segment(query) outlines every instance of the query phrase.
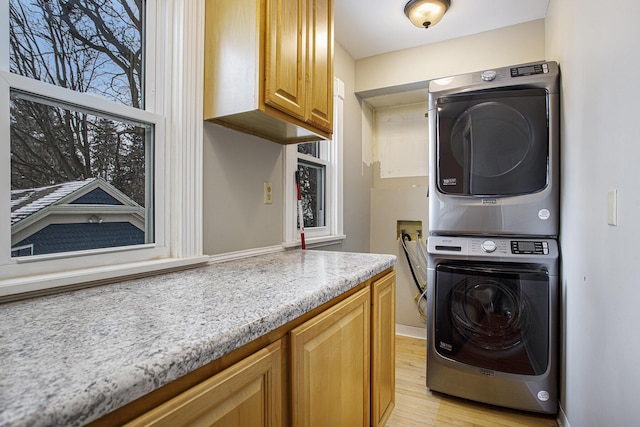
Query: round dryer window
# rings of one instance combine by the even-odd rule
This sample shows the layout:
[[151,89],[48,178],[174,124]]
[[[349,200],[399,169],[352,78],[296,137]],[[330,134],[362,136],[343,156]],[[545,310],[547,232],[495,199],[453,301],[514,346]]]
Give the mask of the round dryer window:
[[544,89],[516,89],[505,91],[483,91],[443,96],[437,100],[436,127],[436,148],[438,162],[436,172],[439,190],[445,194],[455,194],[479,196],[499,196],[528,194],[542,190],[547,185],[549,148],[546,93]]
[[483,102],[472,107],[462,113],[457,119],[453,127],[451,137],[451,145],[452,153],[459,165],[469,169],[471,174],[487,178],[505,175],[517,168],[527,157],[531,148],[532,133],[527,119],[516,109],[503,103],[493,102]]

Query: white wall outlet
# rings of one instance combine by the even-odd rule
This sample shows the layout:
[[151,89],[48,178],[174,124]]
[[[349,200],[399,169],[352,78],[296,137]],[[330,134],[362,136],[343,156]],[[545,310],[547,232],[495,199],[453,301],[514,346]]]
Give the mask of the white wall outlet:
[[613,189],[608,191],[608,224],[613,226],[617,226],[617,189]]
[[273,192],[272,183],[270,182],[264,182],[264,193],[263,200],[264,204],[272,204]]

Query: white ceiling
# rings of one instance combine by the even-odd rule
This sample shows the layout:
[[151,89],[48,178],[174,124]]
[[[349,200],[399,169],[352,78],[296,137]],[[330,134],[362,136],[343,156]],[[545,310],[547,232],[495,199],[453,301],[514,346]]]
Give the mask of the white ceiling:
[[442,41],[538,19],[545,17],[548,5],[550,0],[451,0],[451,6],[441,21],[430,29],[416,28],[404,15],[404,6],[408,0],[334,0],[335,16],[335,39],[355,60],[398,50]]

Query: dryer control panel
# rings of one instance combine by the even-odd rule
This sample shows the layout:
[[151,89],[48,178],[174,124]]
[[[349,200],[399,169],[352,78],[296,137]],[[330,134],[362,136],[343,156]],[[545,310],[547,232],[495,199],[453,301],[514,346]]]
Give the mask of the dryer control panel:
[[523,241],[521,240],[517,241],[513,240],[515,241],[511,241],[511,252],[514,254],[524,254],[545,255],[549,254],[549,245],[547,241],[533,241],[529,240]]
[[549,72],[549,67],[548,63],[543,63],[541,64],[537,64],[524,66],[514,67],[510,68],[511,77],[517,77],[533,75],[538,74],[545,74]]

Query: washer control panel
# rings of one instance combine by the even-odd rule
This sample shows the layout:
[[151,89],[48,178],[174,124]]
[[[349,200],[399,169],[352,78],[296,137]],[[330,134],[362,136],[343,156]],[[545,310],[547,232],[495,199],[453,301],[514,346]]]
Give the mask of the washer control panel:
[[521,237],[515,237],[508,238],[497,236],[480,236],[472,237],[431,235],[428,240],[428,253],[432,255],[437,254],[461,257],[471,256],[496,257],[515,257],[522,259],[529,257],[533,259],[541,257],[557,256],[558,252],[557,242],[552,239],[541,239]]
[[508,254],[508,240],[486,238],[488,239],[473,239],[471,242],[471,253],[480,254],[484,253],[486,254],[490,254],[494,253],[499,254]]
[[545,255],[549,255],[549,245],[547,241],[533,241],[529,240],[525,241],[515,240],[511,242],[511,250],[512,254],[522,254]]
[[497,246],[495,242],[491,240],[485,240],[481,245],[482,250],[489,253],[494,252],[497,248]]

